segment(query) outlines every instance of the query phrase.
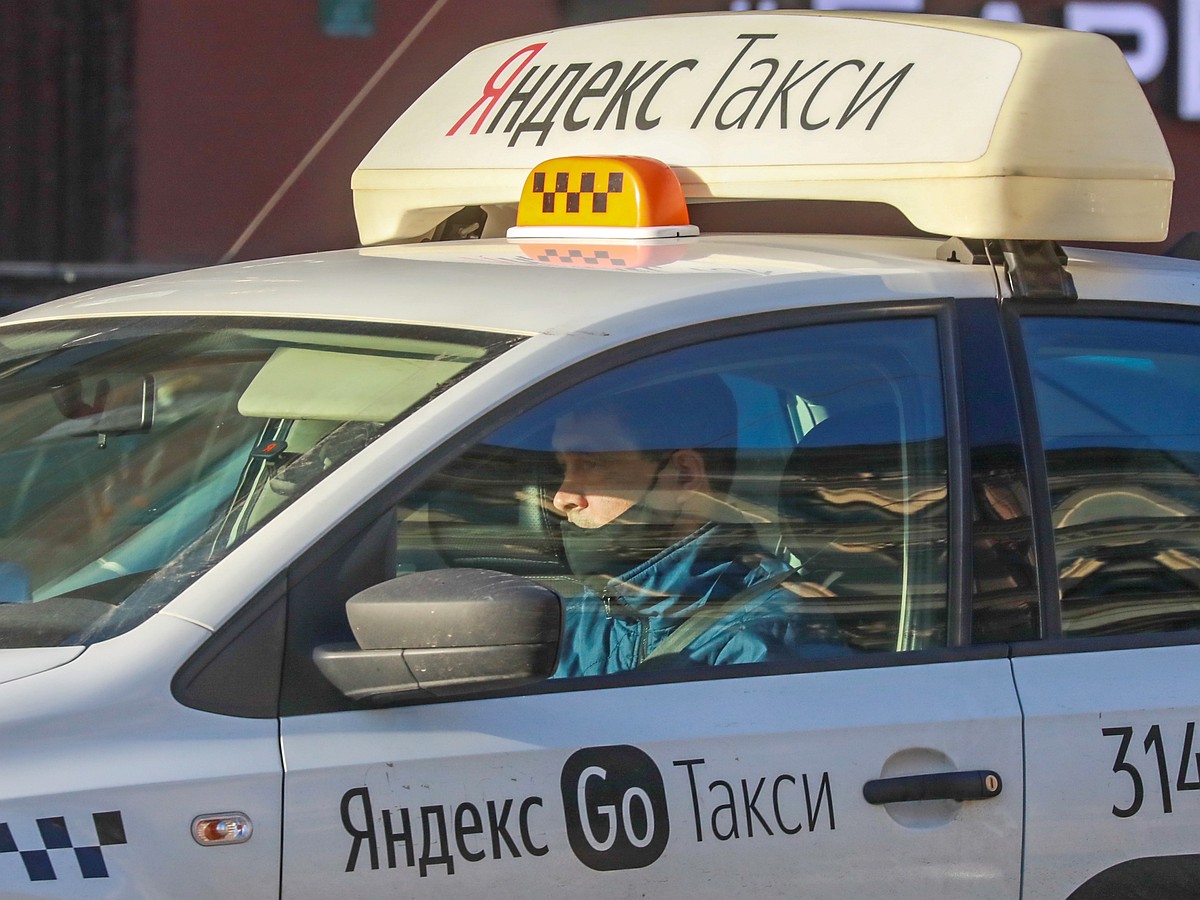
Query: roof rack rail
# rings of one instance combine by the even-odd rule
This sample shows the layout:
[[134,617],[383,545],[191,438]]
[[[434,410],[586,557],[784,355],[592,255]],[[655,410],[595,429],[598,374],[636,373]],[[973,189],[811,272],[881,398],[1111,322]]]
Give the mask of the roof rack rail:
[[938,248],[937,258],[946,261],[977,265],[1003,265],[1012,296],[1020,299],[1074,301],[1079,298],[1072,276],[1067,270],[1068,257],[1057,242],[1046,240],[1027,240],[950,238]]

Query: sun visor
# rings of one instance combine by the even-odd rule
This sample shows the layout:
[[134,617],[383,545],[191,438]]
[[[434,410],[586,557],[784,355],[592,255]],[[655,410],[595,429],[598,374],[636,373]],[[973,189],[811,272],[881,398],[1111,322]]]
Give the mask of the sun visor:
[[372,355],[302,348],[277,349],[250,383],[238,401],[238,410],[243,416],[300,420],[387,422],[397,417],[470,364],[466,361]]
[[515,206],[531,170],[553,157],[626,155],[660,159],[675,171],[687,203],[721,199],[797,199],[875,201],[894,205],[922,230],[966,238],[1151,241],[1165,237],[1174,173],[1166,146],[1148,102],[1116,44],[1102,35],[987,20],[918,15],[784,11],[760,14],[701,14],[596,23],[493,44],[471,53],[423,94],[368,153],[352,177],[356,214],[363,244],[415,240],[462,206]]

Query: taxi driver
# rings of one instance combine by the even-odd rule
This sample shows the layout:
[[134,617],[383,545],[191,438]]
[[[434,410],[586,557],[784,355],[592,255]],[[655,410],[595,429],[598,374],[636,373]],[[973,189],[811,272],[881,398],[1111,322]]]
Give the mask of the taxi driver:
[[701,376],[637,389],[564,413],[555,423],[552,443],[563,474],[551,503],[565,519],[561,530],[568,562],[584,588],[567,602],[564,639],[557,676],[594,675],[628,670],[647,663],[720,664],[755,662],[787,654],[794,639],[785,610],[793,595],[776,587],[792,570],[762,549],[744,515],[724,500],[736,455],[737,411],[730,390],[718,376]]

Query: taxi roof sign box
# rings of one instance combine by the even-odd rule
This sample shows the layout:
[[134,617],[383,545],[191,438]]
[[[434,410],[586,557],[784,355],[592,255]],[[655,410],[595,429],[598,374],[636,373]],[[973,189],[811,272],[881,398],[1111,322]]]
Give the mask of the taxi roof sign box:
[[875,201],[895,205],[921,230],[968,239],[1156,241],[1166,236],[1174,171],[1165,143],[1145,96],[1116,45],[1103,35],[984,20],[923,15],[788,12],[699,14],[597,23],[492,44],[472,52],[427,90],[387,131],[354,172],[352,183],[360,238],[364,245],[418,239],[461,207],[515,205],[530,169],[551,156],[639,155],[663,160],[676,171],[688,202],[721,199],[794,199]]

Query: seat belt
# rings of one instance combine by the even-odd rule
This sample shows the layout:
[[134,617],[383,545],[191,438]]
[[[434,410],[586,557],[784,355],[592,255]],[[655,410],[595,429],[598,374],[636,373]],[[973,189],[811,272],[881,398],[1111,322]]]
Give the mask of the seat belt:
[[761,599],[799,571],[799,567],[789,567],[742,590],[726,601],[716,604],[707,604],[697,611],[649,653],[639,665],[643,665],[653,659],[679,653],[701,636],[714,622],[744,609]]

